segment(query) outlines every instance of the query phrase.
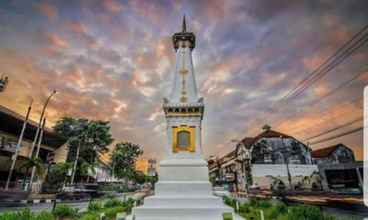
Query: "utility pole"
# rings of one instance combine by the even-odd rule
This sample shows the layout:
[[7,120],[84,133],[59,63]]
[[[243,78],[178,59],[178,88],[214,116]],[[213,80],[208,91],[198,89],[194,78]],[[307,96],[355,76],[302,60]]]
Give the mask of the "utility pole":
[[8,190],[12,175],[13,171],[15,167],[19,151],[19,149],[20,149],[24,134],[28,121],[32,106],[33,100],[32,98],[28,108],[26,115],[26,117],[23,123],[23,125],[20,136],[19,137],[16,147],[14,155],[12,157],[12,162],[10,170],[8,176],[5,188],[5,190]]

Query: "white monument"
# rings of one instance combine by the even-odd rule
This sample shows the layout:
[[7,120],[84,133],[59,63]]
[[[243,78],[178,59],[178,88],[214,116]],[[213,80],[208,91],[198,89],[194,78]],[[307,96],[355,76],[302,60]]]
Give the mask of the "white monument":
[[204,104],[203,99],[198,96],[197,89],[192,61],[192,51],[195,47],[195,34],[186,31],[185,16],[183,20],[182,32],[173,34],[173,42],[176,53],[176,65],[174,74],[173,87],[169,98],[164,98],[163,108],[166,117],[168,142],[166,158],[160,162],[159,176],[159,180],[155,187],[155,195],[144,199],[144,205],[133,209],[133,215],[136,220],[223,220],[222,214],[225,212],[232,212],[232,209],[224,205],[221,198],[213,196],[211,183],[209,181],[207,162],[202,158],[201,141],[201,126],[204,110]]

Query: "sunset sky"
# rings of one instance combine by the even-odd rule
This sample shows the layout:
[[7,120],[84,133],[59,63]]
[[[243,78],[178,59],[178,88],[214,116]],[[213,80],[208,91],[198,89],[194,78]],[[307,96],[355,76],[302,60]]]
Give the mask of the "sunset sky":
[[[368,43],[332,71],[295,99],[275,107],[275,103],[368,23],[368,0],[276,0],[214,0],[168,1],[142,0],[120,1],[116,0],[44,1],[2,0],[0,4],[0,72],[9,76],[9,85],[6,91],[0,94],[0,104],[24,115],[31,96],[35,100],[32,118],[38,119],[42,104],[52,89],[58,90],[47,111],[48,127],[61,116],[81,117],[111,121],[114,139],[139,143],[144,149],[144,157],[162,158],[166,144],[165,121],[161,107],[163,98],[169,94],[175,60],[171,37],[173,33],[179,31],[183,14],[187,16],[188,29],[196,34],[197,40],[193,56],[198,86],[206,104],[203,133],[204,156],[227,153],[235,147],[231,140],[257,135],[264,124],[269,124],[274,129],[293,136],[301,140],[363,116],[362,97],[364,85],[368,83]],[[362,160],[362,131],[311,147],[315,149],[341,142],[354,149],[357,159]],[[342,129],[325,136],[326,138],[363,125],[360,121]],[[328,93],[354,77],[353,81],[327,97]]]

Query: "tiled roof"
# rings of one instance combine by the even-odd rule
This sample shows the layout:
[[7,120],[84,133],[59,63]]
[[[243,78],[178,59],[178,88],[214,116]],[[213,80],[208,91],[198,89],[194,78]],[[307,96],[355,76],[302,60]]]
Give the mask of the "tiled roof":
[[246,147],[250,147],[259,140],[263,138],[277,138],[281,137],[286,138],[291,138],[296,139],[291,136],[284,134],[280,132],[275,131],[270,129],[271,130],[266,130],[255,137],[253,138],[249,137],[245,137],[242,141],[243,143]]
[[312,152],[312,157],[315,158],[321,158],[329,156],[329,155],[335,151],[338,147],[342,145],[341,143],[336,145],[335,145],[320,149],[314,150]]

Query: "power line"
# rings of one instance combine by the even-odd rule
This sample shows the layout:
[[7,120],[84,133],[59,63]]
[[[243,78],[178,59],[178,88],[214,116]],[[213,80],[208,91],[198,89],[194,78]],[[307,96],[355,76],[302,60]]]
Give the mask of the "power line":
[[319,140],[315,142],[309,143],[312,145],[313,145],[329,141],[335,139],[351,134],[358,132],[364,129],[362,128],[364,127],[359,127],[354,129],[353,129],[349,131],[341,133],[337,135],[333,136],[323,139]]
[[320,97],[315,101],[307,105],[312,106],[320,102],[324,99],[332,95],[337,92],[341,91],[342,88],[349,85],[351,83],[359,77],[365,73],[366,72],[359,72],[361,73],[357,74],[348,80],[342,83],[341,84],[324,95]]
[[[323,119],[322,121],[317,124],[315,124],[306,128],[299,129],[295,128],[297,130],[292,132],[294,133],[292,134],[296,135],[302,133],[311,129],[311,128],[318,127],[315,125],[320,125],[324,124],[326,120],[334,120],[338,118],[343,118],[344,116],[344,114],[339,114],[334,117],[330,117],[330,118],[326,116],[319,118]],[[357,101],[361,101],[363,97],[361,96],[358,97],[348,102],[344,102],[344,103],[339,106],[342,107],[353,104],[357,103]],[[328,115],[328,112],[324,112],[324,115]]]
[[355,123],[363,120],[363,117],[359,117],[361,118],[355,119],[353,120],[336,127],[320,133],[316,135],[312,136],[302,140],[302,141],[306,141],[320,137],[340,129],[351,125]]
[[[341,47],[331,56],[325,61],[316,69],[300,82],[297,85],[294,89],[290,90],[287,94],[280,99],[280,102],[289,99],[296,94],[297,94],[303,91],[307,88],[308,88],[311,81],[316,82],[312,80],[315,80],[318,75],[321,75],[321,71],[326,72],[325,69],[331,67],[331,64],[334,64],[336,61],[336,57],[342,58],[344,59],[346,58],[345,54],[349,53],[350,50],[351,52],[349,55],[353,52],[358,48],[364,44],[366,40],[367,34],[360,36],[362,33],[368,29],[368,25],[366,25],[348,41]],[[334,67],[340,63],[343,61],[339,61]],[[358,44],[358,47],[354,48],[353,47],[357,45]],[[355,43],[354,41],[358,38],[359,38]],[[353,45],[349,45],[353,42],[354,42]],[[352,47],[354,49],[351,51]],[[360,42],[361,44],[360,46],[359,44]]]
[[322,78],[333,69],[341,63],[348,57],[352,54],[358,49],[363,46],[367,41],[368,43],[368,34],[367,34],[363,36],[366,38],[364,39],[362,39],[354,44],[351,48],[348,48],[347,52],[342,55],[327,66],[325,70],[317,75],[312,79],[308,85],[304,85],[304,87],[298,91],[291,97],[289,97],[289,99],[291,98],[295,98],[296,97],[302,93],[307,89],[314,83],[321,79]]

